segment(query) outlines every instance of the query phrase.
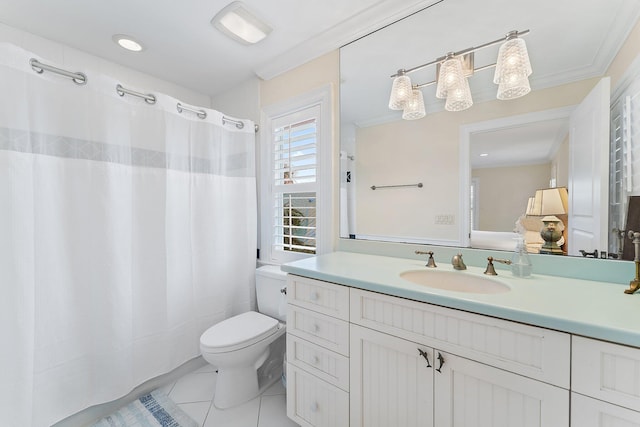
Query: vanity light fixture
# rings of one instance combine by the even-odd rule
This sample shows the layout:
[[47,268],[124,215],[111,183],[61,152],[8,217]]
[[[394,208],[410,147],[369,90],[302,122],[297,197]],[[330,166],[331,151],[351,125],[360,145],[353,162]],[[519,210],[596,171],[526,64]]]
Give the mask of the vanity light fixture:
[[[494,81],[498,86],[497,98],[501,100],[514,99],[525,95],[531,91],[528,78],[532,71],[525,42],[519,37],[529,33],[529,29],[522,31],[511,31],[502,38],[475,47],[471,47],[457,52],[451,52],[430,62],[408,69],[401,69],[390,77],[394,78],[388,108],[396,110],[410,110],[403,112],[403,119],[413,120],[422,117],[426,114],[414,114],[414,111],[425,111],[422,96],[417,96],[416,91],[421,94],[420,88],[436,84],[436,97],[446,99],[444,108],[448,111],[462,111],[472,107],[473,101],[468,80],[475,72],[495,67]],[[498,55],[497,63],[474,68],[474,52],[479,50],[502,42]],[[408,74],[432,65],[436,65],[436,80],[431,82],[413,85]]]
[[132,37],[128,35],[121,34],[117,34],[112,36],[112,40],[116,43],[121,47],[127,50],[134,52],[139,52],[144,50],[143,44],[136,40]]
[[256,44],[268,36],[273,29],[254,14],[240,1],[234,1],[218,12],[211,21],[211,24],[226,35],[239,42],[245,44]]

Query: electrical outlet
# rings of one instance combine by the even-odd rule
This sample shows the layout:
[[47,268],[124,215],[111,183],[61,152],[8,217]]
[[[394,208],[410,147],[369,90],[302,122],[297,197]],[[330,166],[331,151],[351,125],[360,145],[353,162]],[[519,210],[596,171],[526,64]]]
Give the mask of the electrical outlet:
[[454,225],[455,223],[455,215],[451,214],[440,214],[435,216],[435,224],[438,225]]

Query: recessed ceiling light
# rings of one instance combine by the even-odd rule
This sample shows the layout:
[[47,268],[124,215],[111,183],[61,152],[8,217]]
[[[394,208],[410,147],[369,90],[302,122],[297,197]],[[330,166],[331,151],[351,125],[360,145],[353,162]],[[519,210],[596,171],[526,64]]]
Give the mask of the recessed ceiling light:
[[480,157],[486,157],[490,154],[486,153],[482,153],[481,152]]
[[130,36],[121,34],[117,34],[112,37],[113,41],[117,43],[121,47],[127,50],[135,52],[141,52],[144,48],[141,43],[136,40]]
[[241,1],[235,1],[228,5],[215,15],[211,22],[217,29],[235,40],[245,44],[254,44],[264,39],[272,30],[272,28],[251,12],[247,8]]

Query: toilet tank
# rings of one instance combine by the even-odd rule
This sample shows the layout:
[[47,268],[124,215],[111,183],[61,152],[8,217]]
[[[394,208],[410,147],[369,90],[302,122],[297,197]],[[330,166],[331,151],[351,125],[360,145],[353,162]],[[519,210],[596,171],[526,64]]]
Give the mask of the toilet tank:
[[267,265],[256,268],[256,291],[257,307],[259,312],[282,321],[286,321],[286,295],[280,292],[286,285],[286,272],[280,270],[280,266]]

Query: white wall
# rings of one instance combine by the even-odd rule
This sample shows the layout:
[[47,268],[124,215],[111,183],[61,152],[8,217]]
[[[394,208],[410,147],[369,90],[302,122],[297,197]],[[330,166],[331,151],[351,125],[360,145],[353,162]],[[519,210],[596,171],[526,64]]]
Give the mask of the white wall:
[[260,93],[261,79],[254,77],[246,82],[224,92],[211,97],[211,107],[232,117],[252,120],[255,124],[260,124]]
[[525,214],[529,197],[533,197],[537,189],[549,187],[549,179],[551,163],[542,164],[473,169],[471,177],[479,179],[478,203],[479,219],[478,230],[489,231],[514,231],[516,221],[521,215]]

